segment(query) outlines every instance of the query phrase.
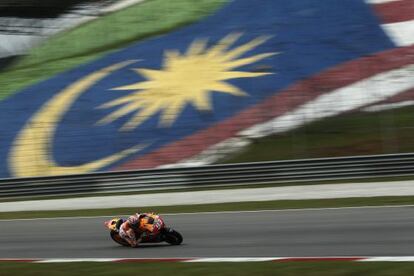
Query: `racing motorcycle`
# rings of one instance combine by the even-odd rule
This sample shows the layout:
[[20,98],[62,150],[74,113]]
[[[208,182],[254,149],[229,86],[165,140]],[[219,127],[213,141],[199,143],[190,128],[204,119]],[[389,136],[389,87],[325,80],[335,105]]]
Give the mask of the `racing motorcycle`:
[[[140,221],[140,230],[145,229],[142,239],[140,243],[157,243],[166,242],[172,245],[178,245],[182,243],[183,239],[182,235],[178,232],[173,229],[166,226],[163,218],[159,215],[152,213],[147,213]],[[123,246],[130,247],[130,244],[120,236],[117,227],[116,222],[120,220],[120,218],[114,218],[103,223],[110,232],[110,237],[117,243]]]

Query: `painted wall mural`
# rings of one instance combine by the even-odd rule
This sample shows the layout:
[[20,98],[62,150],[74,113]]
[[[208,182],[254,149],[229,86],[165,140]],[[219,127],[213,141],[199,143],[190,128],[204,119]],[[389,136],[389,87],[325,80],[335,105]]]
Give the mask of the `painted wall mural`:
[[[412,64],[414,59],[398,58],[413,52],[412,45],[400,45],[384,30],[381,19],[371,5],[361,0],[341,0],[323,1],[315,0],[287,1],[280,5],[274,0],[235,0],[213,15],[196,24],[133,45],[29,87],[0,103],[0,178],[41,176],[153,167],[189,158],[245,129],[283,115],[336,89],[376,74]],[[355,72],[356,68],[374,62],[394,60],[370,71]]]

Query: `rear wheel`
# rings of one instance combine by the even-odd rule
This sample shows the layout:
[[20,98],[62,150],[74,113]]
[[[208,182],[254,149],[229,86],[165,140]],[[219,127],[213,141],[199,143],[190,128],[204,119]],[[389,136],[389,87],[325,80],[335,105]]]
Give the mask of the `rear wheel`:
[[170,228],[166,228],[165,230],[164,228],[164,233],[165,241],[168,243],[172,245],[178,245],[182,243],[183,239],[182,235],[178,232]]
[[126,241],[120,237],[119,233],[115,231],[111,231],[110,234],[111,238],[117,243],[123,246],[131,247],[130,246],[130,244]]

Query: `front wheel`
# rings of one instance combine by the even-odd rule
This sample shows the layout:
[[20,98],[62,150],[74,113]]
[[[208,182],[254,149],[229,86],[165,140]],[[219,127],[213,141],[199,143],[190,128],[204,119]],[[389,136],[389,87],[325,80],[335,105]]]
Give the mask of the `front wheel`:
[[183,239],[182,235],[178,232],[173,229],[169,228],[165,228],[163,232],[164,232],[164,237],[166,242],[172,245],[178,245],[182,243]]
[[115,231],[111,231],[110,234],[111,238],[117,243],[124,246],[130,247],[130,244],[126,241],[120,237],[119,233]]

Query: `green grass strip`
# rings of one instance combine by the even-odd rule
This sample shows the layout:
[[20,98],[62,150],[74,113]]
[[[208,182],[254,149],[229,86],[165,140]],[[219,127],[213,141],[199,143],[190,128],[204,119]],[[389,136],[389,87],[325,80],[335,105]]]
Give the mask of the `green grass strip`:
[[[81,64],[94,60],[106,53],[126,46],[131,43],[155,36],[164,34],[176,29],[193,23],[212,13],[228,1],[226,0],[147,0],[141,3],[90,22],[72,30],[57,35],[31,51],[29,55],[13,66],[0,74],[0,100],[23,88]],[[130,57],[134,58],[146,58],[144,57]]]
[[280,263],[263,262],[259,263],[138,263],[72,263],[50,264],[4,263],[0,264],[1,275],[56,275],[60,276],[75,275],[168,275],[237,275],[241,276],[246,275],[267,275],[290,276],[302,275],[311,276],[348,276],[353,275],[374,276],[406,276],[413,275],[414,267],[414,263],[388,263],[384,262],[368,263],[360,263],[354,262],[350,263],[334,262],[308,262]]
[[57,211],[36,211],[14,212],[6,212],[0,213],[0,219],[14,219],[37,218],[65,217],[88,216],[106,216],[125,215],[137,212],[138,210],[142,212],[147,212],[151,211],[159,213],[186,213],[207,212],[230,211],[274,210],[313,208],[327,208],[346,207],[369,206],[407,205],[414,205],[414,196],[403,196],[401,197],[383,197],[361,198],[329,199],[307,200],[289,200],[267,201],[247,202],[212,204],[186,205],[176,206],[164,206],[142,207],[139,206],[124,208],[77,210]]

